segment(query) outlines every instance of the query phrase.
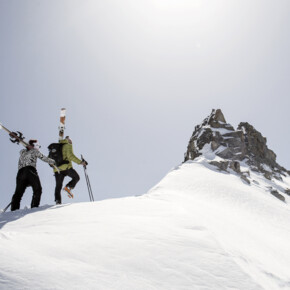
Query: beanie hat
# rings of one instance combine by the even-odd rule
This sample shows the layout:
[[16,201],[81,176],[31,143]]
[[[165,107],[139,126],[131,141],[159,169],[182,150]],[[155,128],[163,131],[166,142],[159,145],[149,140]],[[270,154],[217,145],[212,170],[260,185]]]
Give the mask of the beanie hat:
[[33,146],[34,148],[34,143],[37,143],[39,141],[32,139],[30,140],[29,141],[29,145]]

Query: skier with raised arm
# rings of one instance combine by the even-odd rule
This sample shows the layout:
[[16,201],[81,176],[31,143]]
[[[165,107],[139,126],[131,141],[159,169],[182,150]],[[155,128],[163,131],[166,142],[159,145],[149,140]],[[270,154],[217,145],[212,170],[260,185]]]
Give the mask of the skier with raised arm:
[[39,150],[39,145],[36,140],[30,140],[26,149],[22,149],[20,152],[20,156],[18,166],[18,171],[16,181],[17,181],[16,188],[15,192],[12,198],[11,205],[11,211],[19,210],[21,200],[24,193],[27,187],[31,186],[33,190],[33,195],[31,203],[31,208],[38,207],[40,202],[42,191],[41,183],[36,169],[37,159],[38,158],[45,162],[49,163],[51,166],[55,165],[55,161],[43,155]]

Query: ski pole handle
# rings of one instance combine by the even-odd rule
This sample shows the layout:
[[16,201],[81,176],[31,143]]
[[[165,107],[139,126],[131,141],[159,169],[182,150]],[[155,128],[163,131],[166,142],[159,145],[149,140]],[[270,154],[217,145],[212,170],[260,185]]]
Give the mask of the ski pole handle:
[[83,157],[83,155],[81,155],[82,162],[85,162],[85,166],[89,165],[88,164],[88,163]]

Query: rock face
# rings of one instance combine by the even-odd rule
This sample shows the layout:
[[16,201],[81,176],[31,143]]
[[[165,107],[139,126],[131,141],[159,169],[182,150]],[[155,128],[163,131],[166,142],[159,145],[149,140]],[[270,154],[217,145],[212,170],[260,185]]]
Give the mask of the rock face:
[[188,145],[185,155],[184,161],[193,160],[202,155],[210,150],[214,155],[219,157],[219,160],[208,161],[222,171],[232,170],[240,176],[242,180],[250,184],[250,180],[248,178],[250,173],[241,172],[241,163],[246,164],[249,169],[262,174],[266,179],[270,180],[274,179],[281,180],[283,176],[288,176],[290,173],[276,162],[276,154],[267,147],[267,139],[251,125],[246,122],[241,122],[236,130],[226,120],[221,110],[212,110],[210,115],[199,125],[196,126]]

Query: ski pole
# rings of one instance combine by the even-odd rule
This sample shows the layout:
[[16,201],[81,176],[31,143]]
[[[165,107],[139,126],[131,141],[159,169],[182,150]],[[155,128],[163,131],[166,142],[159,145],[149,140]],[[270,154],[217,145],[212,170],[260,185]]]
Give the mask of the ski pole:
[[87,185],[89,194],[90,201],[95,201],[93,199],[91,190],[89,181],[87,173],[85,168],[84,166],[84,171]]
[[84,168],[87,182],[88,190],[89,190],[90,200],[93,201],[94,201],[94,199],[91,187],[89,178],[87,172],[86,168]]
[[4,209],[2,212],[6,212],[9,207],[10,207],[12,202],[10,202]]
[[85,169],[84,167],[85,171],[87,183],[89,189],[91,201],[94,201],[94,199],[92,191],[90,182],[89,177],[87,173],[87,170],[85,166]]
[[90,190],[91,201],[94,201],[94,199],[92,191],[90,182],[89,177],[87,173],[87,170],[85,169],[86,174],[87,178],[87,183]]
[[89,177],[87,173],[87,169],[86,167],[88,164],[88,162],[84,159],[82,155],[81,154],[82,161],[85,162],[85,165],[83,165],[84,169],[84,172],[85,176],[88,189],[89,197],[91,202],[95,200],[94,199],[92,191],[90,182]]

